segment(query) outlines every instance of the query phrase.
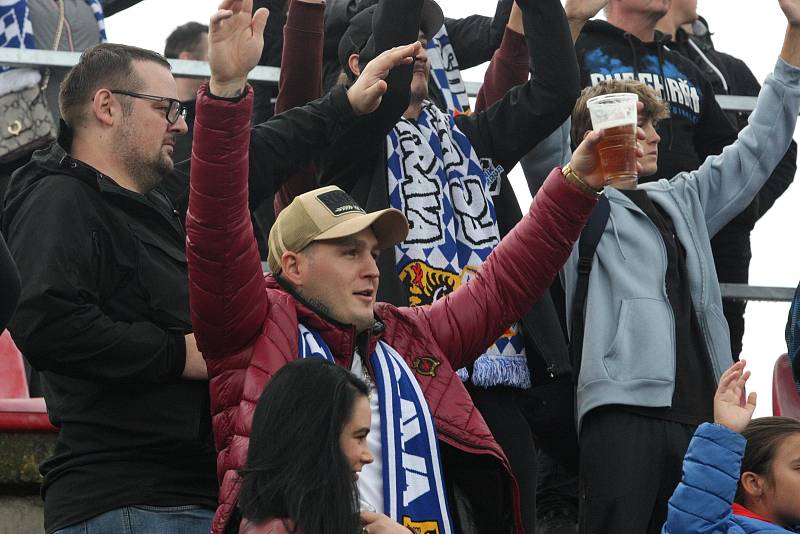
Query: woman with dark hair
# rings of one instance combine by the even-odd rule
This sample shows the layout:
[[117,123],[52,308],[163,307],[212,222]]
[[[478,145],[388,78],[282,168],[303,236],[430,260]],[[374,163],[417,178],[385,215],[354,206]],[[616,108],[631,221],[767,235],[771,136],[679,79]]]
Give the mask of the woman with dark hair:
[[683,478],[669,502],[668,518],[661,534],[717,533],[740,534],[798,532],[797,527],[800,523],[800,421],[784,417],[766,417],[751,421],[757,395],[753,393],[744,401],[744,386],[751,372],[744,372],[745,361],[736,363],[722,375],[714,400],[714,424],[705,423],[697,429],[685,457]]
[[359,501],[355,482],[362,467],[374,461],[366,440],[370,429],[371,413],[368,385],[349,371],[320,358],[312,357],[291,362],[279,370],[266,386],[257,404],[253,419],[247,465],[240,471],[242,482],[239,504],[243,518],[239,534],[408,534],[409,530],[382,514],[366,511],[359,513]]

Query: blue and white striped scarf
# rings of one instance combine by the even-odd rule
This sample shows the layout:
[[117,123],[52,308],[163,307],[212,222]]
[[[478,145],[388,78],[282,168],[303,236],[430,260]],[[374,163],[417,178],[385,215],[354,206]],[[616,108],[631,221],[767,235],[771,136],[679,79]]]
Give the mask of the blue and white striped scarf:
[[[33,30],[31,22],[27,0],[0,0],[0,48],[36,49]],[[102,6],[99,0],[84,0],[91,8],[98,25],[101,43],[107,40]],[[0,65],[0,73],[12,70],[12,67]]]
[[460,72],[459,65],[444,24],[437,34],[427,42],[427,52],[433,78],[437,86],[443,94],[448,110],[451,114],[466,113],[470,111],[470,105],[467,91]]
[[[468,138],[459,130],[451,114],[446,114],[427,101],[417,122],[401,118],[387,138],[387,154],[389,205],[404,213],[409,221],[410,231],[405,241],[395,247],[397,271],[407,293],[410,306],[429,304],[451,292],[474,276],[500,240],[495,209],[491,196],[499,182],[488,177]],[[523,336],[516,323],[475,362],[472,372],[473,383],[484,387],[502,385],[524,388],[531,387]],[[459,370],[459,376],[466,380],[466,370]]]
[[[450,534],[454,532],[448,509],[436,432],[432,416],[422,392],[411,370],[401,356],[385,342],[379,341],[370,359],[379,400],[381,432],[381,447],[383,471],[384,513],[403,526],[420,526],[424,532]],[[319,357],[336,364],[328,346],[319,334],[299,324],[299,358]]]

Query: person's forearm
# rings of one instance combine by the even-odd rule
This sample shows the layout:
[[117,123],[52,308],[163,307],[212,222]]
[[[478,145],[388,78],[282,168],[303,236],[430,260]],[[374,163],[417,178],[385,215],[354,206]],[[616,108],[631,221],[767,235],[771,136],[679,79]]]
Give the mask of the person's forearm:
[[[209,97],[205,86],[201,86],[198,95],[190,176],[189,210],[186,220],[186,251],[189,274],[189,292],[191,316],[198,348],[209,358],[237,351],[251,341],[258,331],[266,311],[261,264],[248,207],[248,148],[251,134],[249,120],[252,110],[252,90],[239,101],[226,101]],[[247,317],[240,317],[239,310],[248,309]],[[270,180],[273,176],[265,175],[262,180]]]
[[584,26],[587,21],[583,19],[568,18],[568,23],[573,44],[575,43],[580,35]]
[[529,59],[524,36],[509,26],[506,30],[500,47],[495,53],[484,76],[484,81],[477,96],[475,110],[477,112],[483,111],[502,98],[513,87],[526,82],[529,74],[529,69],[528,65]]
[[794,66],[800,66],[800,25],[796,24],[791,24],[787,27],[781,54],[781,58],[786,62]]
[[[454,368],[471,364],[506,328],[519,319],[548,288],[567,259],[597,201],[597,196],[585,194],[568,181],[558,169],[554,169],[539,192],[535,196],[528,212],[502,240],[482,266],[476,277],[445,298],[435,301],[426,311],[432,324],[449,324],[450,328],[441,329],[435,333],[437,342],[445,354],[458,355],[450,358]],[[466,313],[480,309],[480,313]]]
[[293,0],[290,6],[284,31],[284,41],[278,97],[275,106],[275,113],[277,114],[296,106],[303,105],[321,96],[324,8],[321,0]]

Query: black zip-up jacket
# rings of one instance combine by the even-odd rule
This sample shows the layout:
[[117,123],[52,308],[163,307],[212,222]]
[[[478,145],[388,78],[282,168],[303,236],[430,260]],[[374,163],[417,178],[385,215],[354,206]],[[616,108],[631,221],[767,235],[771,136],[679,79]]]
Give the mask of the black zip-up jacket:
[[18,270],[8,249],[4,238],[0,234],[0,331],[4,330],[16,307],[20,291],[20,279]]
[[159,506],[200,505],[213,509],[216,505],[217,485],[207,382],[181,380],[185,359],[184,335],[191,331],[184,231],[166,196],[156,190],[144,195],[131,192],[89,166],[73,158],[56,142],[49,149],[36,152],[31,161],[13,175],[4,203],[2,230],[23,278],[20,304],[8,328],[32,366],[43,373],[45,397],[51,422],[60,427],[55,453],[39,467],[44,476],[45,528],[47,533],[125,505],[142,504]]

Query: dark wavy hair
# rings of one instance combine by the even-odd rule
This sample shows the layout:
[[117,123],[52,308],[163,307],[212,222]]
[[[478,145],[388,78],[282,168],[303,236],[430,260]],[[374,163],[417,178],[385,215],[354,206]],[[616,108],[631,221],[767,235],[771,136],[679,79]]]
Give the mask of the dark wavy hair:
[[257,404],[254,414],[246,466],[240,470],[242,481],[239,506],[244,518],[254,523],[274,518],[289,518],[295,522],[297,532],[308,534],[355,534],[360,532],[358,497],[350,466],[340,447],[341,432],[351,418],[356,399],[369,393],[368,386],[351,372],[318,357],[295,360],[281,368],[268,383]]
[[[752,472],[772,480],[772,464],[778,448],[785,438],[800,433],[800,421],[786,417],[773,416],[753,419],[741,433],[747,441],[741,465],[740,473]],[[745,506],[745,494],[740,479],[734,501]]]

